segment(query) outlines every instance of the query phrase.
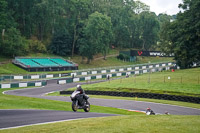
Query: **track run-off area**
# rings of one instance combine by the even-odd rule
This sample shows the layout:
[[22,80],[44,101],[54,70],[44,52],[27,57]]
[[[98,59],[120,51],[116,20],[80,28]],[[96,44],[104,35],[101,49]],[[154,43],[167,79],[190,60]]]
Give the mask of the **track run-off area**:
[[[114,114],[92,113],[91,112],[87,113],[83,112],[63,111],[41,110],[14,110],[10,109],[8,110],[0,110],[0,129],[4,129],[15,128],[30,125],[36,125],[40,124],[57,122],[62,121],[68,121],[78,119],[98,117],[116,116]],[[200,109],[178,106],[166,104],[147,102],[128,100],[103,99],[95,98],[90,98],[89,101],[91,105],[96,105],[100,106],[111,107],[129,110],[139,111],[143,112],[145,111],[147,107],[149,107],[157,114],[164,114],[166,111],[174,115],[200,115]],[[74,87],[78,84],[86,84],[84,83],[70,83],[62,85],[59,85],[54,83],[50,83],[46,86],[37,88],[29,88],[7,91],[3,92],[4,94],[9,95],[22,96],[38,98],[53,100],[71,102],[70,98],[65,96],[47,96],[46,94],[51,92],[58,91],[66,90],[66,89]],[[94,83],[98,83],[98,81],[94,81],[96,82],[91,82]]]

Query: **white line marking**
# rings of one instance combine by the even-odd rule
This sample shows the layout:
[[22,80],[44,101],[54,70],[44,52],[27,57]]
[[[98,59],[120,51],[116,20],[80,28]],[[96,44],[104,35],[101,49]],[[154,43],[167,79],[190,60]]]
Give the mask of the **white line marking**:
[[50,91],[52,92],[48,92],[41,95],[42,96],[43,96],[53,93],[58,91]]

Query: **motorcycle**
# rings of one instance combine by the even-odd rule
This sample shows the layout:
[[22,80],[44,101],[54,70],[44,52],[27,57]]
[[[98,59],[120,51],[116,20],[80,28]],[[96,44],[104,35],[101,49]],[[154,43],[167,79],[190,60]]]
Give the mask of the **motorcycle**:
[[154,111],[149,108],[147,108],[146,113],[146,115],[155,115]]
[[72,101],[72,109],[75,113],[78,109],[84,109],[85,112],[89,112],[90,110],[90,104],[87,100],[89,99],[89,96],[82,94],[80,94],[80,91],[76,91],[76,89],[71,95],[70,97]]

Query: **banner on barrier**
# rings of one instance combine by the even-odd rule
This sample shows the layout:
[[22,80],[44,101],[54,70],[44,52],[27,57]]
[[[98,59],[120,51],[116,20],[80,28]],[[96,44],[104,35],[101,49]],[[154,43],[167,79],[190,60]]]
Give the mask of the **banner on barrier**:
[[130,53],[131,56],[152,56],[167,57],[174,57],[174,56],[173,52],[172,54],[167,54],[160,51],[150,51],[136,50],[131,50]]

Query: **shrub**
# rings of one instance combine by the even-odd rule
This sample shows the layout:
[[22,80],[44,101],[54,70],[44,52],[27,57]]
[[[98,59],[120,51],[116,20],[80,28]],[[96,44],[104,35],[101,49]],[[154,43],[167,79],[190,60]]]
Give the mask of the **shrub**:
[[130,61],[130,56],[122,53],[120,53],[119,56],[117,56],[118,59],[123,60]]

